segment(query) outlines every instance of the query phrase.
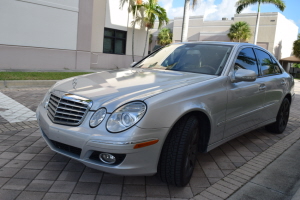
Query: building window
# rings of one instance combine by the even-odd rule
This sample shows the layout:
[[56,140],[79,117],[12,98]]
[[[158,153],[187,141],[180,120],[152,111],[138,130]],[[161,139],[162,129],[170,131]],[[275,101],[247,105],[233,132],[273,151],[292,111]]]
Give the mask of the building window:
[[127,32],[113,29],[105,28],[104,31],[104,38],[103,51],[104,53],[119,54],[125,54],[126,48],[126,38]]

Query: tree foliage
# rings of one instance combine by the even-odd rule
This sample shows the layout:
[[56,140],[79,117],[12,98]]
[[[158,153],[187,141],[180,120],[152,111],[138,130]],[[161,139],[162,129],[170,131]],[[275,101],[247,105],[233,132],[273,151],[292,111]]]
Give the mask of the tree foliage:
[[237,7],[236,12],[239,14],[246,8],[252,5],[257,4],[272,4],[276,6],[280,11],[284,11],[284,10],[286,6],[284,2],[285,1],[279,0],[238,0],[236,4]]
[[172,43],[172,35],[173,37],[171,30],[168,28],[162,28],[159,33],[157,39],[158,37],[158,44],[162,46],[168,45],[168,44]]
[[147,43],[149,43],[149,30],[153,28],[156,20],[158,21],[158,29],[160,29],[163,25],[168,23],[169,21],[168,17],[167,16],[166,10],[160,6],[159,7],[158,0],[149,0],[145,2],[144,2],[140,5],[136,5],[137,8],[142,12],[142,16],[139,17],[141,18],[137,18],[141,23],[143,25],[147,28],[147,31],[145,45],[143,56],[144,57],[146,50]]
[[300,68],[300,64],[295,63],[291,66],[295,68]]
[[229,38],[233,41],[243,42],[248,40],[252,35],[251,30],[248,23],[247,22],[239,21],[241,22],[237,22],[231,25],[230,29],[228,34],[227,34]]
[[298,34],[298,39],[294,41],[293,46],[293,53],[296,57],[300,58],[300,34]]

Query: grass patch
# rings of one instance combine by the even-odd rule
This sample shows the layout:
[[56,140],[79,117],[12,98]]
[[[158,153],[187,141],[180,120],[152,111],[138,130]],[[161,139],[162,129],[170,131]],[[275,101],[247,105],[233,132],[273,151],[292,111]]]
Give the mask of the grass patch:
[[90,72],[0,72],[0,80],[59,80],[76,76],[86,74],[92,73]]

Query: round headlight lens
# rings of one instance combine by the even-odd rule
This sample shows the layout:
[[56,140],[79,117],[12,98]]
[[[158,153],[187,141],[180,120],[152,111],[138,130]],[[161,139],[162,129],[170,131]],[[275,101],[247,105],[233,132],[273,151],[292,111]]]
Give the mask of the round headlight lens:
[[114,111],[110,117],[107,122],[107,130],[111,132],[120,132],[125,130],[131,127],[137,123],[144,115],[146,111],[146,104],[142,102],[133,102],[125,105],[121,107]]
[[105,108],[101,108],[95,112],[92,116],[90,120],[90,126],[93,128],[97,126],[102,122],[105,117],[106,113],[106,109]]

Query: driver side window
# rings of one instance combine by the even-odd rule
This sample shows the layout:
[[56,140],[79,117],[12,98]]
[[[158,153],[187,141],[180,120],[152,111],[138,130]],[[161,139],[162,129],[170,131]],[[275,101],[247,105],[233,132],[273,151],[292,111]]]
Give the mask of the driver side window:
[[241,50],[236,60],[234,68],[235,71],[239,69],[246,69],[254,71],[258,76],[258,67],[256,58],[252,48],[246,48]]

